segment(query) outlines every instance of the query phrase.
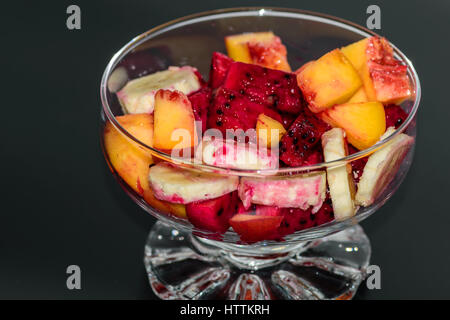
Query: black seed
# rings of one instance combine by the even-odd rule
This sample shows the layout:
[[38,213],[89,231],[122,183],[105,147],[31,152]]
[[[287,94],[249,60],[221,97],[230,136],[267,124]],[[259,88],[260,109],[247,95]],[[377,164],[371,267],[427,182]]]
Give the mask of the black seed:
[[398,120],[397,118],[396,124],[399,125],[404,121],[400,118]]
[[278,100],[275,100],[273,103],[273,107],[277,107],[278,105]]
[[299,222],[301,226],[302,225],[305,225],[307,222],[307,220],[302,219],[301,218]]
[[310,143],[313,143],[317,140],[315,139],[317,138],[313,137],[308,140]]
[[291,75],[289,74],[285,74],[284,77],[286,79],[290,79],[291,77]]
[[301,137],[303,138],[301,139],[306,139],[308,137],[308,133],[303,133]]
[[220,216],[223,212],[224,211],[222,207],[218,212],[217,215]]
[[250,78],[251,76],[252,75],[248,72],[245,73],[247,74],[245,74],[247,78]]
[[223,115],[223,111],[221,109],[217,109],[216,112],[218,115]]
[[304,144],[303,147],[303,148],[305,151],[308,150],[309,146],[308,148],[308,145]]
[[298,139],[299,138],[295,137],[293,139],[293,143],[295,146],[298,142]]
[[282,146],[280,149],[282,153],[286,152],[287,150],[285,146]]
[[222,121],[221,120],[217,120],[216,123],[217,126],[222,126]]
[[241,94],[245,94],[245,92],[242,88],[239,92]]
[[284,223],[285,227],[287,227],[288,229],[289,225],[289,224],[286,220]]
[[327,205],[332,205],[332,201],[331,198],[327,198],[325,201],[325,203],[329,204]]
[[316,216],[315,214],[311,213],[310,216],[310,220],[313,221],[315,220]]
[[294,133],[293,130],[289,130],[288,135],[290,136],[288,137],[293,137]]
[[278,79],[277,81],[276,79],[274,82],[275,85],[278,85],[279,83]]
[[224,105],[226,109],[229,109],[230,108],[230,104],[227,102],[228,103],[224,103],[226,104]]
[[[294,145],[295,151],[299,151],[299,146],[298,145]],[[303,157],[303,153],[302,152],[300,156]]]
[[229,100],[231,100],[235,99],[235,95],[234,94],[230,94],[229,96]]

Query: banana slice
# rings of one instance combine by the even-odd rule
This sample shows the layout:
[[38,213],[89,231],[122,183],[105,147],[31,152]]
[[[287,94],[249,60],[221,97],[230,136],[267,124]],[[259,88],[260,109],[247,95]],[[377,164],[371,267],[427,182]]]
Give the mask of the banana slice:
[[187,204],[195,201],[199,201],[216,198],[236,190],[240,179],[236,176],[222,176],[206,173],[200,173],[184,169],[178,168],[166,162],[161,162],[150,168],[149,179],[150,184],[154,192],[154,195],[157,199],[175,203]]
[[[369,157],[360,180],[358,184],[358,188],[355,199],[357,204],[364,206],[370,206],[375,200],[394,178],[401,164],[414,142],[414,138],[402,133],[396,137],[386,146],[376,151]],[[390,135],[395,131],[395,127],[390,127],[380,139],[382,140]]]
[[[351,173],[352,173],[351,164],[346,164],[335,167],[327,168],[327,178],[334,214],[336,220],[343,220],[354,215],[356,211],[354,202],[355,188]],[[325,161],[327,162],[339,159],[347,155],[347,151],[345,137],[345,132],[340,128],[335,128],[325,132],[322,136],[322,144]]]
[[300,208],[305,211],[311,206],[313,207],[312,212],[314,213],[318,211],[322,205],[325,198],[326,188],[326,181],[325,172],[317,172],[309,174],[278,178],[256,178],[242,177],[238,189],[239,196],[247,210],[250,207],[251,203],[269,206],[274,206],[282,208]]
[[187,66],[183,67],[171,67],[167,70],[155,73],[144,77],[138,78],[128,82],[123,89],[116,93],[121,105],[126,113],[153,113],[154,105],[154,96],[159,89],[177,90],[182,92],[187,95],[199,89],[201,85],[199,80],[195,72],[197,69]]
[[226,140],[216,139],[213,141],[204,141],[202,152],[203,162],[207,164],[225,168],[254,170],[263,169],[276,169],[279,164],[278,152],[274,152],[264,147],[259,146],[255,144],[243,143],[239,143],[232,140]]

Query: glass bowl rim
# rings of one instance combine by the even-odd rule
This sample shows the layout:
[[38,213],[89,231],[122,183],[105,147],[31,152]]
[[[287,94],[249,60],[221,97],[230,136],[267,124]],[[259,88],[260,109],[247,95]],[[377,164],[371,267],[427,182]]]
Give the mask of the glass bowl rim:
[[263,7],[239,7],[206,11],[189,15],[172,20],[157,26],[135,37],[114,54],[107,66],[102,76],[100,88],[100,95],[103,112],[115,128],[124,135],[159,158],[179,165],[183,165],[203,171],[208,171],[223,174],[246,176],[276,175],[318,170],[327,167],[338,166],[367,156],[386,145],[405,130],[414,118],[419,107],[421,96],[421,87],[418,75],[411,61],[394,44],[390,43],[397,58],[400,58],[407,67],[413,81],[415,97],[413,106],[406,120],[392,134],[368,148],[342,158],[327,162],[323,162],[308,166],[292,167],[283,167],[272,169],[230,169],[196,162],[190,159],[175,157],[157,149],[149,146],[136,138],[120,125],[110,108],[107,97],[108,83],[109,77],[119,61],[140,44],[159,31],[164,32],[180,24],[204,18],[211,20],[217,16],[223,15],[227,17],[240,16],[273,16],[282,17],[288,15],[295,15],[308,19],[336,25],[360,34],[366,37],[380,35],[364,27],[350,21],[330,15],[306,10],[265,6]]

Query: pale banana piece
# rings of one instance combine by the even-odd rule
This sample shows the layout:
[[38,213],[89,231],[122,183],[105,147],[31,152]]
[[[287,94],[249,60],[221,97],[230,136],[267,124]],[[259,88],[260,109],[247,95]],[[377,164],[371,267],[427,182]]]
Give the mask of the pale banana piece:
[[171,67],[167,70],[154,73],[150,75],[135,79],[127,83],[121,90],[117,92],[117,96],[121,105],[126,113],[134,114],[139,113],[153,113],[154,107],[154,97],[158,89],[177,90],[187,95],[201,88],[199,79],[195,73],[196,69],[188,66],[183,67]]
[[246,143],[240,143],[230,140],[216,139],[212,141],[208,141],[204,140],[202,148],[202,154],[203,162],[207,164],[225,168],[236,169],[258,170],[261,169],[274,169],[278,168],[279,162],[278,152],[273,152],[266,148],[259,145]]
[[317,212],[322,205],[326,195],[326,175],[324,171],[290,177],[280,177],[258,178],[242,177],[238,189],[239,196],[243,203],[244,207],[248,209],[252,203],[270,206],[276,206],[282,208],[299,208],[306,211],[311,206],[313,213]]
[[186,204],[196,201],[201,201],[216,198],[236,190],[240,179],[236,176],[226,176],[209,173],[201,173],[176,167],[170,163],[164,162],[160,162],[150,168],[149,177],[149,182],[156,198],[162,200],[174,203]]
[[[414,142],[414,138],[402,133],[390,141],[389,144],[376,151],[369,157],[364,169],[363,173],[358,184],[358,188],[355,199],[357,204],[364,206],[370,206],[394,178],[401,164]],[[389,136],[395,131],[395,127],[389,127],[380,139],[382,140]]]
[[[337,220],[343,220],[355,215],[356,210],[354,202],[355,190],[354,182],[351,174],[352,170],[350,164],[343,164],[338,166],[327,168],[327,178],[331,200],[335,218]],[[345,137],[345,132],[340,128],[334,128],[322,134],[322,144],[325,162],[329,162],[345,157],[347,155],[347,151]]]

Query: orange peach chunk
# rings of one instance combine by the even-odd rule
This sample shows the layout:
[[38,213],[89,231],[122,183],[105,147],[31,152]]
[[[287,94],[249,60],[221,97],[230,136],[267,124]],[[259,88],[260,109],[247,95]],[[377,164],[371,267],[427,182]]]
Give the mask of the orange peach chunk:
[[386,129],[386,125],[384,108],[382,104],[378,102],[367,102],[365,103],[349,103],[338,105],[321,113],[320,116],[324,121],[334,127],[339,127],[345,130],[348,141],[354,146],[360,150],[366,149],[377,142]]
[[410,82],[407,75],[407,66],[394,58],[393,50],[389,43],[385,38],[375,37],[371,37],[359,41],[342,48],[341,51],[350,61],[358,72],[363,80],[365,91],[369,101],[379,101],[385,104],[394,103],[398,103],[411,96],[413,92]]
[[368,102],[368,98],[364,89],[364,87],[361,87],[349,100],[347,103],[355,103]]
[[[135,142],[131,140],[121,133],[113,126],[111,122],[108,122],[104,130],[104,145],[111,164],[120,177],[133,189],[141,195],[149,188],[148,177],[149,169],[149,165],[153,163],[151,153]],[[119,116],[116,118],[120,125],[138,140],[149,146],[153,145],[153,116],[149,114],[131,114],[129,115]]]
[[236,61],[255,64],[274,69],[290,72],[291,70],[287,60],[287,52],[279,37],[278,37],[271,32],[258,32],[254,33],[247,33],[229,36],[225,37],[225,43],[229,57]]
[[339,49],[335,49],[315,61],[304,66],[297,74],[297,82],[304,95],[309,107],[312,112],[320,112],[337,104],[343,103],[349,100],[363,84],[357,72],[348,59],[342,53]]
[[256,130],[258,138],[259,143],[263,146],[268,147],[266,148],[271,148],[271,146],[278,146],[281,138],[286,132],[286,131],[282,124],[274,119],[269,117],[264,114],[260,114],[257,119]]
[[160,89],[155,95],[154,126],[155,130],[154,137],[154,147],[165,151],[169,151],[175,149],[182,149],[194,147],[197,143],[197,139],[195,120],[191,104],[186,95],[179,91],[173,91]]

